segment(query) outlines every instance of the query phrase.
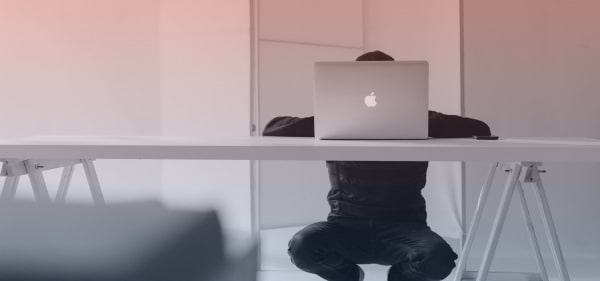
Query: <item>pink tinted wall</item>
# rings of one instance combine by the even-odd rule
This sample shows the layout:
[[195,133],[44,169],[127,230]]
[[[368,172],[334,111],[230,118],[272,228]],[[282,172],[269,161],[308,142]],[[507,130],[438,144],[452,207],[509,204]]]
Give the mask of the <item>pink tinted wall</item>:
[[[460,63],[460,2],[456,0],[365,0],[365,46],[367,50],[385,50],[397,60],[427,60],[429,64],[429,109],[449,114],[461,114]],[[427,201],[428,221],[431,227],[446,238],[460,238],[462,234],[461,219],[463,214],[461,208],[462,168],[460,162],[431,162],[428,171],[427,185],[423,192]]]
[[[159,112],[159,65],[158,0],[113,0],[91,1],[69,0],[0,0],[0,97],[2,109],[2,136],[37,135],[155,135],[160,133]],[[160,175],[160,163],[121,161],[98,161],[97,165],[107,200],[111,202],[134,199],[153,198],[159,193]],[[90,197],[82,170],[76,170],[68,200],[90,201]],[[32,198],[28,181],[23,179],[17,197]],[[51,192],[55,191],[60,174],[49,172],[47,180]]]
[[430,62],[430,109],[452,114],[461,114],[460,73],[460,0],[448,0],[444,1],[430,0],[365,0],[365,48],[369,50],[378,49],[385,50],[391,54],[398,60],[426,60]]
[[[249,136],[250,129],[250,0],[165,0],[160,2],[160,88],[161,130],[164,135],[187,136]],[[174,207],[197,208],[215,207],[220,211],[226,227],[250,232],[250,163],[246,161],[166,161],[163,166],[162,196],[166,203]]]
[[[250,57],[250,3],[245,0],[85,0],[0,0],[0,97],[3,113],[2,135],[167,135],[190,136],[219,135],[249,135]],[[227,227],[248,230],[249,226],[249,162],[213,162],[101,161],[97,163],[100,180],[108,202],[150,199],[162,199],[171,206],[197,208],[215,207],[221,210]],[[82,171],[77,169],[68,200],[89,201],[90,196]],[[27,181],[22,180],[18,197],[29,199],[33,197]],[[49,172],[46,177],[51,192],[55,191],[60,173]]]
[[0,95],[2,99],[4,116],[9,116],[12,121],[3,123],[3,135],[78,134],[90,135],[117,134],[124,135],[157,134],[160,128],[158,110],[159,93],[157,9],[158,1],[138,0],[110,0],[104,1],[48,0],[1,0],[0,8]]
[[[467,114],[487,121],[497,135],[508,137],[582,137],[600,138],[600,95],[600,54],[600,17],[596,14],[600,7],[600,2],[593,0],[554,1],[534,0],[500,0],[488,1],[464,0],[465,60],[465,109]],[[600,228],[598,221],[600,190],[597,185],[600,180],[600,165],[579,163],[544,163],[544,170],[548,171],[543,177],[545,187],[565,256],[573,277],[583,276],[585,265],[595,271],[588,276],[594,281],[600,274],[600,244],[597,239]],[[497,254],[518,262],[533,261],[533,255],[522,222],[518,203],[513,202],[502,236],[506,243],[501,243]],[[476,190],[482,181],[486,168],[473,165],[468,170],[468,190]],[[500,189],[494,189],[490,198],[498,198]],[[543,244],[544,256],[551,257],[547,246]],[[472,201],[476,199],[477,193],[468,194]],[[532,214],[537,215],[536,207],[531,204]],[[541,230],[541,223],[536,220],[536,226]],[[540,230],[539,236],[541,240],[545,238]],[[490,224],[491,219],[484,223]]]

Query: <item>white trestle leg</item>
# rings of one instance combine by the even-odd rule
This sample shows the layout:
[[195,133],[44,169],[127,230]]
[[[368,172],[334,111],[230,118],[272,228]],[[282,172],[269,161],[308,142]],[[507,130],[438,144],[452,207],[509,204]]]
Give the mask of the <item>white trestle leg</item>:
[[103,205],[105,202],[93,160],[87,159],[65,160],[33,160],[35,159],[19,160],[14,159],[6,160],[3,161],[3,166],[0,175],[6,177],[1,196],[2,200],[9,201],[14,201],[19,181],[20,176],[27,175],[30,180],[36,201],[41,202],[52,202],[44,177],[43,172],[54,169],[63,168],[63,171],[55,199],[55,203],[64,203],[67,196],[74,171],[74,166],[82,163],[93,201],[97,205]]

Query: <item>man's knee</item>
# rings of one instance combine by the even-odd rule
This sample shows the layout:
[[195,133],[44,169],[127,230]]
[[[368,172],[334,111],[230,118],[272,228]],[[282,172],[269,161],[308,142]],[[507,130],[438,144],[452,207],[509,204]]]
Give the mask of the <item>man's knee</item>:
[[402,264],[394,264],[390,270],[390,281],[405,280],[411,277],[415,278],[416,277],[427,280],[442,280],[450,274],[456,265],[455,261],[457,257],[456,253],[452,250],[450,246],[443,240],[421,251],[416,252],[412,260]]
[[432,280],[442,280],[450,274],[456,265],[455,261],[458,257],[449,245],[444,241],[434,244],[428,251],[424,252],[421,260],[415,262],[412,268],[422,275]]
[[327,234],[324,230],[326,226],[318,224],[313,224],[296,233],[291,239],[288,244],[288,253],[293,263],[301,269],[309,269],[319,262],[320,254],[325,250],[323,249],[327,244]]

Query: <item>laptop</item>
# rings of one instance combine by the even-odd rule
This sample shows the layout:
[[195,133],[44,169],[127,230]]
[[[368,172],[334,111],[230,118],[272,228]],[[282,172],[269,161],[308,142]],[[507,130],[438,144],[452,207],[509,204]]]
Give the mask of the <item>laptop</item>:
[[314,99],[315,135],[317,139],[395,140],[406,139],[428,139],[428,63],[424,61],[361,61],[357,62],[316,62],[315,67],[315,94]]

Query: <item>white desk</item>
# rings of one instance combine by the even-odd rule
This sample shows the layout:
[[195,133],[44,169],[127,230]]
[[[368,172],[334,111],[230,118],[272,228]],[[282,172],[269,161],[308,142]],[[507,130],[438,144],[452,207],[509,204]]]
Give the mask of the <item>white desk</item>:
[[575,139],[503,139],[496,141],[479,141],[468,139],[435,139],[416,141],[320,141],[309,138],[243,137],[188,138],[172,137],[31,137],[27,138],[0,139],[0,159],[193,159],[216,160],[306,160],[407,161],[415,160],[432,161],[498,161],[502,162],[521,161],[576,162],[600,162],[600,140],[579,138]]
[[[466,262],[498,162],[511,163],[510,172],[480,269],[477,277],[478,281],[486,280],[493,256],[513,192],[517,190],[522,202],[526,203],[521,182],[534,184],[546,232],[551,244],[556,264],[563,281],[570,281],[539,174],[539,162],[600,162],[600,140],[590,139],[503,139],[496,141],[480,141],[468,139],[434,139],[422,141],[319,141],[309,138],[241,137],[197,138],[156,137],[33,137],[13,139],[0,139],[0,159],[29,159],[15,167],[24,166],[23,170],[43,182],[40,170],[46,165],[35,165],[39,162],[58,161],[81,161],[85,166],[92,190],[97,182],[91,159],[186,159],[209,160],[313,160],[380,161],[482,161],[495,162],[482,189],[477,207],[466,238],[458,268],[457,280],[462,279]],[[528,209],[524,208],[523,213],[540,268],[541,280],[547,281],[547,277]],[[258,197],[253,195],[253,203],[256,207]],[[68,174],[68,169],[64,169],[63,178]],[[521,181],[520,176],[523,171],[525,178]],[[258,221],[254,219],[255,230]],[[257,194],[255,186],[252,194]],[[43,192],[45,185],[39,188]]]

